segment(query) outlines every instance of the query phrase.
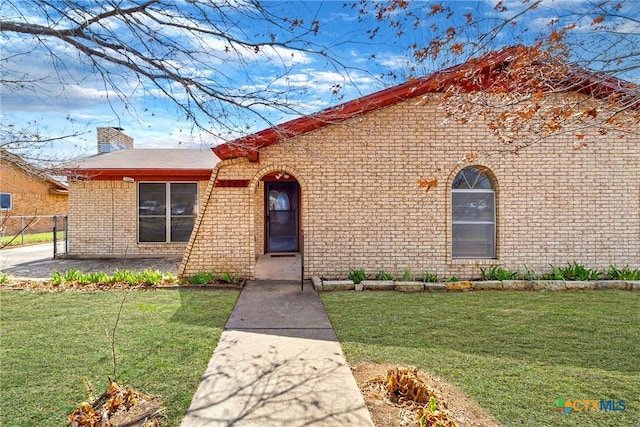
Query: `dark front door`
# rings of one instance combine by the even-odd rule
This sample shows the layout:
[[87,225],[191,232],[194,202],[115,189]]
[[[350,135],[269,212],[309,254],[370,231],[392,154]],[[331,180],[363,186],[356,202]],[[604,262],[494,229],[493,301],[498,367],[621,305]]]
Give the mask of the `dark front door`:
[[297,182],[284,182],[280,183],[270,182],[266,184],[266,252],[298,252],[298,229],[299,219],[298,215],[299,197],[299,187]]

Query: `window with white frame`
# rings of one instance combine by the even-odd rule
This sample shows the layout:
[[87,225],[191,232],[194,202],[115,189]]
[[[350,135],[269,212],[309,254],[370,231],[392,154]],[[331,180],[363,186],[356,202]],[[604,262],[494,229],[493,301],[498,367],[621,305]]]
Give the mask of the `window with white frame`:
[[148,183],[140,182],[138,186],[138,241],[142,243],[151,242],[187,242],[193,228],[197,211],[198,183],[176,182],[158,182]]
[[0,210],[7,211],[11,210],[12,208],[12,194],[10,193],[0,193]]
[[495,258],[496,252],[496,209],[494,185],[491,172],[487,168],[479,166],[470,166],[461,170],[453,180],[452,189],[452,258]]

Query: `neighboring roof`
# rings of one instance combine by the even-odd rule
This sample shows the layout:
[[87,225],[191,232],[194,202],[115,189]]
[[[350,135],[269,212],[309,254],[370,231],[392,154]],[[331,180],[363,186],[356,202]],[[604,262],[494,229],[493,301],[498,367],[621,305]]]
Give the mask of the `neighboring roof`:
[[203,148],[201,149],[125,149],[103,154],[99,154],[84,158],[69,164],[66,169],[69,176],[76,178],[94,180],[111,180],[129,177],[136,179],[166,179],[175,178],[201,180],[208,180],[212,170],[220,160],[214,155],[210,149]]
[[[222,160],[248,156],[255,159],[259,149],[289,138],[303,134],[326,126],[344,121],[350,118],[432,92],[444,92],[448,87],[455,85],[466,91],[491,90],[494,77],[499,73],[528,48],[524,46],[513,46],[434,73],[428,76],[411,80],[407,82],[321,111],[312,115],[300,117],[270,128],[228,142],[212,148],[213,152]],[[612,77],[608,77],[575,67],[568,66],[564,78],[556,83],[560,88],[603,99],[615,94],[626,99],[633,109],[640,109],[640,93],[637,86],[628,83]],[[507,87],[502,87],[503,91],[511,90]]]
[[57,194],[67,194],[68,190],[68,186],[67,184],[52,177],[47,171],[28,162],[20,156],[10,152],[0,147],[0,160],[2,160],[21,169],[24,173],[34,178],[46,182],[50,187],[50,191]]

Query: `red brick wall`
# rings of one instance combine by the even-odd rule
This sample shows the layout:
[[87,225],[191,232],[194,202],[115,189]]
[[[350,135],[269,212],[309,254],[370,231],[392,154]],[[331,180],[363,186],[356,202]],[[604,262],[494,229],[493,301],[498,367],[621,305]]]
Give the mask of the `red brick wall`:
[[31,233],[51,231],[52,227],[52,215],[66,215],[68,207],[68,194],[56,194],[51,191],[53,184],[28,174],[18,167],[0,159],[0,192],[12,194],[12,209],[8,211],[0,211],[0,222],[5,229],[3,234],[10,235],[18,233],[21,228],[20,215],[25,217],[22,224],[27,225],[31,220],[31,224],[25,233]]

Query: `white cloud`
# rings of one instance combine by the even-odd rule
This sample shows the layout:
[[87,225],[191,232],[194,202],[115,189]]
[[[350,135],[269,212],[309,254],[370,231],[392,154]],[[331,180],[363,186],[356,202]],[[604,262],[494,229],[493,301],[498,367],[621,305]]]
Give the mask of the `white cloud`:
[[396,54],[391,54],[381,53],[376,55],[376,59],[379,64],[392,70],[405,69],[415,65],[415,61],[412,61],[408,55]]

